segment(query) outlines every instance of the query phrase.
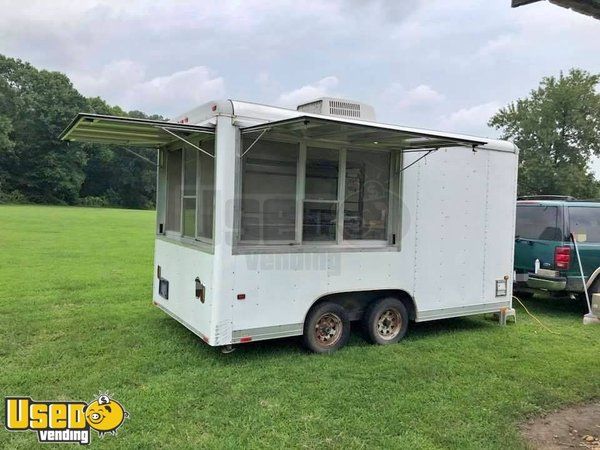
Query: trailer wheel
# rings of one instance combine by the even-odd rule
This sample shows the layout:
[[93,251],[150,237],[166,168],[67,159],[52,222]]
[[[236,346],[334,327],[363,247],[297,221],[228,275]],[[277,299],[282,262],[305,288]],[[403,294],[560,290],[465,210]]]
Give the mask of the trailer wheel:
[[406,334],[408,326],[408,313],[404,304],[396,298],[390,297],[375,301],[367,310],[363,318],[363,324],[368,338],[372,343],[383,345],[395,343],[402,339]]
[[310,350],[316,353],[331,353],[342,347],[348,342],[350,335],[350,322],[348,312],[341,306],[335,303],[329,302],[324,302],[311,309],[305,321],[303,338],[305,346]]

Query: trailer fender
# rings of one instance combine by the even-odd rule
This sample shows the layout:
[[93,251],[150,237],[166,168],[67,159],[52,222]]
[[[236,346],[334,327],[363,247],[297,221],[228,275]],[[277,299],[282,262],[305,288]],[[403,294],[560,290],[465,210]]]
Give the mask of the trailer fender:
[[410,319],[413,320],[417,317],[417,307],[413,298],[407,291],[400,289],[376,289],[372,290],[350,291],[342,291],[326,294],[314,300],[304,314],[303,324],[308,314],[312,308],[325,301],[337,303],[348,310],[350,314],[351,320],[359,320],[368,304],[378,299],[385,297],[395,297],[402,301],[407,309]]

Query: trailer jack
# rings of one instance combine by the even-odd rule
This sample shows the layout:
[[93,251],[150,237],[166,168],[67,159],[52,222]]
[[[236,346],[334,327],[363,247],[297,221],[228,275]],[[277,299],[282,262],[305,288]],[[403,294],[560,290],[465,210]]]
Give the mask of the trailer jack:
[[228,354],[233,352],[237,349],[236,348],[231,345],[226,345],[221,347],[221,353],[224,354]]
[[498,319],[501,326],[506,326],[508,317],[512,317],[514,321],[515,324],[516,322],[516,312],[514,308],[510,307],[505,307],[500,310]]

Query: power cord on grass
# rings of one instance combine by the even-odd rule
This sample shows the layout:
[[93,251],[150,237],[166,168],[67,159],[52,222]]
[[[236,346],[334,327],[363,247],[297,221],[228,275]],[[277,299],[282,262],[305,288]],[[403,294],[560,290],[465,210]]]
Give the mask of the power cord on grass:
[[518,301],[519,304],[523,307],[527,314],[540,324],[544,329],[552,334],[559,335],[561,334],[557,332],[552,330],[538,319],[538,318],[531,313],[519,298],[513,295],[512,298]]

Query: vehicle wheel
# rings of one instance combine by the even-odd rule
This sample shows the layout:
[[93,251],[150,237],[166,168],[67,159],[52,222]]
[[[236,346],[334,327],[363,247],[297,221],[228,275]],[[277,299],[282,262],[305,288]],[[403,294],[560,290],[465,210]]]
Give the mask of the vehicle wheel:
[[311,309],[305,321],[303,338],[305,346],[310,350],[316,353],[331,353],[342,347],[348,342],[350,335],[350,322],[348,313],[343,307],[335,303],[329,302],[324,302]]
[[366,311],[363,320],[364,327],[368,338],[372,343],[383,345],[395,343],[402,339],[406,334],[408,326],[408,314],[406,308],[402,302],[396,298],[391,297],[381,299],[374,302]]

